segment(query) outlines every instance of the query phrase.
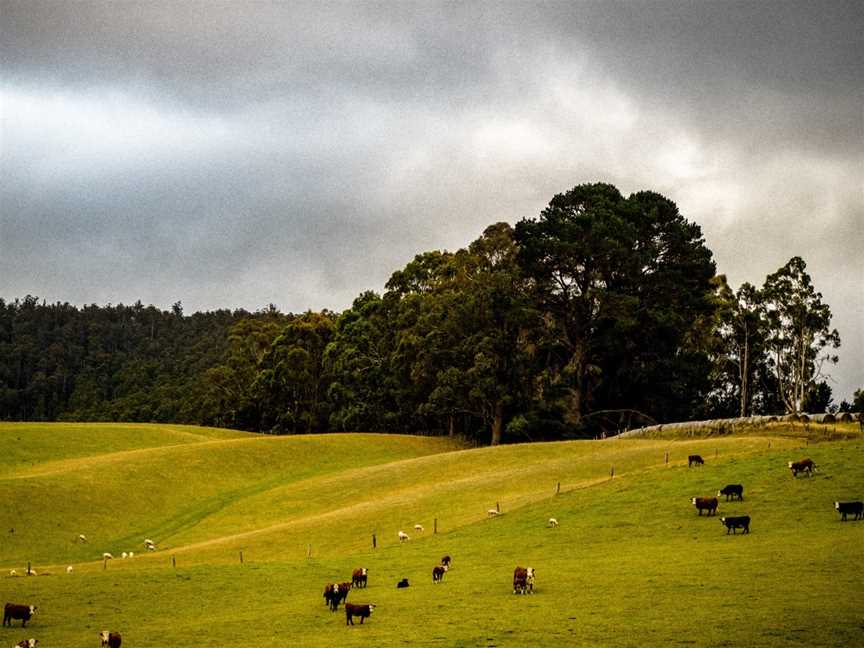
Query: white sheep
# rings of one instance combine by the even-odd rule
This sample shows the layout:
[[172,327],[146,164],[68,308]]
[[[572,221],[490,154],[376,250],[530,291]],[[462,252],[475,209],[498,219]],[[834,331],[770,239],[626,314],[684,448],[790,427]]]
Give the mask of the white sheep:
[[8,575],[13,577],[18,575],[17,571],[15,569],[11,569]]
[[145,547],[154,546],[154,542],[151,539],[147,538],[149,539],[145,539],[144,542]]
[[113,555],[111,553],[107,552],[104,552],[102,556],[103,560],[106,560],[113,559]]
[[419,524],[415,524],[414,527],[414,529],[421,532],[425,530],[424,529],[423,525]]
[[156,551],[157,549],[156,545],[152,544],[150,544],[146,547],[148,551]]
[[126,559],[128,556],[127,552],[123,551],[125,552],[122,552],[121,557],[122,559]]
[[129,558],[133,558],[134,556],[134,552],[132,551],[131,550],[128,554]]
[[548,522],[548,526],[551,527],[557,527],[559,523],[558,522],[556,518],[549,518]]
[[68,567],[67,565],[66,572],[67,574],[71,574],[73,570],[73,568],[70,564]]
[[407,540],[410,540],[410,537],[404,532],[400,530],[398,533],[398,537],[401,543]]
[[27,574],[29,576],[37,576],[38,574],[35,570],[31,568]]
[[501,513],[496,509],[488,509],[487,513],[489,517],[493,517],[498,515]]
[[84,534],[79,534],[78,539],[79,542],[83,543],[87,543],[89,541],[88,540]]

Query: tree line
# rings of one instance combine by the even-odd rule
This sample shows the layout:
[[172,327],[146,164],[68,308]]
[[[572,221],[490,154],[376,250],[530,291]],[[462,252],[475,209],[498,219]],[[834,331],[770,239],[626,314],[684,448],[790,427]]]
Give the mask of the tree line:
[[610,184],[585,184],[555,196],[538,217],[491,225],[464,250],[423,252],[391,276],[382,293],[362,292],[347,310],[283,314],[273,306],[255,313],[222,310],[185,316],[179,301],[169,312],[140,304],[77,307],[42,303],[33,297],[0,303],[0,419],[13,420],[159,421],[208,424],[262,432],[380,431],[463,435],[484,442],[579,437],[646,423],[798,411],[823,411],[831,405],[831,390],[825,379],[841,339],[830,326],[831,315],[798,256],[767,278],[761,289],[745,283],[736,293],[717,270],[698,226],[686,220],[672,201],[648,190],[625,197]]

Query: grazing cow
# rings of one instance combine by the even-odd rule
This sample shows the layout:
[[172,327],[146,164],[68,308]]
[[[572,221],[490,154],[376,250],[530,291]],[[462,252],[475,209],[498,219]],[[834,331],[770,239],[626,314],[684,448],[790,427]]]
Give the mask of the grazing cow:
[[788,466],[791,470],[793,474],[793,477],[797,477],[798,472],[806,472],[810,476],[815,469],[816,465],[811,459],[807,458],[796,462],[788,461]]
[[32,638],[22,640],[16,644],[13,648],[36,648],[38,645],[38,639]]
[[854,520],[858,520],[864,517],[864,502],[860,501],[853,501],[851,502],[835,502],[835,509],[842,514],[842,521],[846,521],[847,515],[854,514]]
[[22,627],[26,627],[26,623],[35,613],[38,607],[31,605],[22,605],[10,603],[6,603],[4,610],[3,626],[11,626],[14,619],[18,619],[22,620]]
[[354,615],[360,617],[362,626],[364,620],[370,616],[375,607],[375,604],[346,604],[345,606],[346,616],[346,625],[354,625],[353,619]]
[[401,543],[407,540],[410,540],[410,538],[407,534],[400,530],[398,533],[398,537]]
[[548,526],[551,527],[556,527],[558,526],[558,522],[556,518],[549,518],[548,522]]
[[716,510],[718,506],[718,499],[715,497],[710,498],[700,497],[695,497],[690,500],[698,510],[699,515],[701,516],[703,510],[707,510],[709,516],[716,513]]
[[444,575],[448,570],[448,566],[438,565],[433,568],[432,573],[433,583],[438,583],[442,581]]
[[520,593],[522,594],[533,593],[535,574],[534,568],[530,567],[524,568],[517,566],[514,571],[513,580],[513,594]]
[[727,536],[730,530],[735,534],[735,529],[742,528],[744,532],[749,534],[749,526],[751,518],[748,516],[739,516],[737,517],[721,517],[720,520],[723,525],[727,527]]
[[122,641],[122,636],[118,633],[106,631],[102,631],[100,634],[101,644],[102,647],[115,648],[120,648]]
[[441,558],[440,564],[449,568],[451,564],[451,557],[448,555],[446,555]]
[[688,467],[692,467],[694,465],[704,465],[704,459],[699,455],[688,455]]
[[737,497],[738,501],[743,501],[743,485],[730,485],[732,484],[726,486],[717,493],[717,496],[726,495],[726,500],[728,503],[730,496],[733,500]]
[[367,568],[363,567],[354,570],[352,574],[352,587],[366,587],[368,574],[367,573]]
[[409,582],[407,578],[402,578],[397,584],[397,588],[405,588],[409,587]]

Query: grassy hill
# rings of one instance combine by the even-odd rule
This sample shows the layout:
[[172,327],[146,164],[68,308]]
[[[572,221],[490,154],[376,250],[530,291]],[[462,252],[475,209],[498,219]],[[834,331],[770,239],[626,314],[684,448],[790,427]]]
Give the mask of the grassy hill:
[[[0,577],[5,600],[41,606],[30,630],[2,629],[0,642],[36,636],[44,646],[89,647],[103,627],[122,631],[125,646],[253,646],[396,645],[476,646],[581,645],[864,645],[864,588],[860,579],[864,522],[841,523],[832,508],[836,499],[864,499],[864,444],[851,425],[828,430],[768,427],[737,436],[568,442],[465,449],[446,439],[361,434],[272,437],[178,426],[0,424],[0,436],[9,452],[0,459],[0,565],[23,572],[29,559],[41,577]],[[347,580],[360,564],[369,567],[370,588],[350,593],[348,601],[376,603],[379,607],[364,627],[346,628],[344,613],[330,614],[320,595],[326,582]],[[745,484],[744,502],[721,502],[718,517],[697,516],[689,497],[713,494],[727,482]],[[537,568],[537,595],[512,596],[510,583],[516,563]],[[726,536],[719,516],[747,513],[754,519],[750,535]],[[810,455],[821,468],[812,478],[792,479],[785,461]],[[431,569],[445,552],[455,561],[441,585],[431,584]],[[136,551],[135,559],[100,562],[101,552]],[[705,467],[687,469],[686,456],[697,452],[706,459]],[[143,538],[156,540],[158,551],[144,556]],[[413,587],[396,591],[395,582],[406,576]],[[503,515],[488,519],[486,510],[499,504]],[[401,545],[395,535],[400,528],[413,537]],[[546,528],[550,515],[560,520],[559,528]],[[75,542],[79,532],[88,535],[89,544]]]

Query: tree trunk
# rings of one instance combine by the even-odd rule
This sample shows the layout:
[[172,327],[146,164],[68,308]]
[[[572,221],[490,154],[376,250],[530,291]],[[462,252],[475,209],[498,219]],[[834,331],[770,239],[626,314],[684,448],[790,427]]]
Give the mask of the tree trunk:
[[448,417],[448,436],[451,438],[455,436],[455,416],[451,413]]
[[494,416],[492,426],[492,436],[491,445],[498,445],[501,443],[503,435],[503,406],[500,401],[495,404],[494,411]]

